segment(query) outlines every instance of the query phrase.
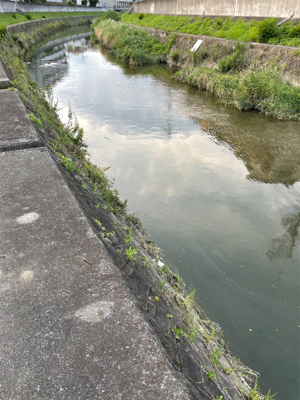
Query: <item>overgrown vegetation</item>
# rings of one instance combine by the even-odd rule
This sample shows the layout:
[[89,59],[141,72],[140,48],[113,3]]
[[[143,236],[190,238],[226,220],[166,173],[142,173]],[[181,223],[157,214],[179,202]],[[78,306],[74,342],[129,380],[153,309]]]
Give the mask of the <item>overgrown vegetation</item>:
[[7,31],[5,25],[0,25],[0,42],[1,44],[1,40],[4,35],[6,35]]
[[104,45],[106,47],[120,59],[132,65],[139,65],[163,62],[165,62],[168,55],[176,40],[175,34],[165,41],[159,41],[154,35],[143,29],[136,28],[124,23],[118,23],[110,19],[99,18],[94,22],[93,26],[97,37]]
[[35,20],[53,18],[64,18],[78,16],[99,16],[106,13],[100,12],[80,12],[74,11],[76,12],[35,12],[27,13],[23,15],[19,13],[0,13],[0,26],[6,26],[22,22],[26,22],[29,20]]
[[224,69],[228,71],[229,63],[220,63],[220,70],[206,67],[190,67],[182,69],[175,74],[175,78],[178,80],[208,91],[212,94],[220,98],[226,105],[233,106],[240,110],[257,110],[267,115],[282,119],[287,119],[300,120],[300,87],[294,87],[287,82],[283,82],[279,76],[278,68],[274,65],[261,65],[257,63],[253,63],[243,71],[229,74],[224,73]]
[[300,23],[291,22],[287,22],[278,27],[278,22],[276,18],[267,19],[260,21],[252,20],[249,22],[241,18],[234,21],[231,17],[225,18],[217,18],[213,19],[206,17],[198,17],[198,18],[183,16],[168,16],[162,15],[144,14],[142,19],[138,14],[127,14],[122,16],[122,20],[125,22],[142,26],[160,29],[167,31],[176,31],[184,33],[217,37],[245,42],[256,42],[272,44],[277,44],[289,46],[300,46]]
[[193,21],[195,17],[189,16],[173,16],[161,15],[145,14],[141,13],[139,14],[134,13],[130,14],[122,14],[122,20],[129,23],[142,26],[161,29],[167,31],[178,31],[182,27],[187,24]]

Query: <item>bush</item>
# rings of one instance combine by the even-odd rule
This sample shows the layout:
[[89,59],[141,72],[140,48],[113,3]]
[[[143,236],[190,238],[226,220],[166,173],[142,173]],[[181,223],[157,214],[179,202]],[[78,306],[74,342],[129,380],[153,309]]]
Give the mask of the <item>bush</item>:
[[105,12],[103,18],[106,19],[111,19],[116,21],[120,21],[121,19],[120,13],[113,10],[107,10],[109,11]]
[[85,6],[87,5],[87,0],[82,0],[82,3],[81,4]]
[[5,26],[6,25],[0,25],[0,42],[1,40],[1,39],[3,36],[7,34],[7,30]]
[[176,50],[171,53],[171,57],[172,61],[177,62],[179,61],[181,53],[179,50]]
[[245,55],[245,49],[246,51],[245,45],[239,44],[237,44],[235,51],[228,57],[226,59],[222,59],[219,64],[219,69],[222,73],[226,73],[233,70],[236,71],[240,70],[244,67],[245,61],[244,63]]
[[27,13],[26,12],[25,16],[28,20],[32,20],[32,15]]
[[11,16],[16,19],[17,16],[15,12],[13,12],[12,11]]
[[107,19],[98,18],[93,25],[97,36],[100,41],[121,59],[125,62],[134,65],[141,65],[145,64],[165,62],[167,57],[176,41],[176,36],[172,35],[162,43],[145,29],[136,28],[123,23],[118,23],[114,21]]
[[279,33],[279,29],[278,25],[277,20],[276,18],[269,18],[271,19],[266,19],[262,21],[257,23],[258,31],[258,39],[260,43],[268,43],[270,39],[275,38],[280,36]]
[[140,13],[139,15],[138,13],[138,17],[141,21],[144,17],[144,13]]

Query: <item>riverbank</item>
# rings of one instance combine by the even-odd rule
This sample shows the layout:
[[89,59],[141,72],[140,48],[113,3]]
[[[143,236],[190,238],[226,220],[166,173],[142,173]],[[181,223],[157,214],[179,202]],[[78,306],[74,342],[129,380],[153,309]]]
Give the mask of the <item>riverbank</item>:
[[[56,107],[51,101],[51,91],[48,95],[49,105],[42,92],[37,89],[36,85],[29,81],[24,66],[17,56],[26,53],[13,45],[17,38],[6,37],[3,43],[4,60],[14,82],[38,130],[58,164],[64,167],[63,173],[99,237],[103,242],[123,274],[123,278],[136,296],[136,301],[164,347],[170,362],[175,370],[179,371],[183,381],[189,389],[192,398],[208,398],[221,396],[225,399],[244,397],[238,390],[245,393],[249,390],[243,381],[242,374],[249,371],[229,356],[219,335],[218,327],[207,319],[199,307],[194,304],[194,293],[185,294],[179,276],[173,273],[160,259],[158,249],[146,240],[139,220],[134,216],[126,214],[126,204],[120,201],[116,192],[112,190],[103,172],[95,167],[86,159],[82,131],[71,115],[68,125],[64,126],[57,118]],[[26,36],[21,36],[20,42],[25,42]],[[42,26],[39,32],[43,35]]]
[[268,18],[261,20],[246,18],[217,17],[213,18],[202,16],[177,16],[129,13],[122,14],[122,21],[128,23],[145,27],[164,30],[166,33],[171,32],[185,33],[203,36],[207,36],[243,42],[254,42],[264,44],[272,44],[296,47],[300,47],[300,39],[299,37],[300,25],[299,21],[292,20],[288,22],[284,20],[280,22],[277,18]]
[[[160,30],[149,28],[142,29],[137,27],[102,21],[100,19],[95,21],[94,28],[98,39],[115,54],[133,64],[142,64],[147,62],[147,56],[154,57],[160,52],[160,45],[165,51],[163,60],[156,57],[156,62],[167,62],[180,68],[180,72],[175,73],[174,78],[210,92],[221,99],[226,105],[235,107],[240,110],[257,110],[267,115],[281,119],[300,120],[300,99],[299,76],[300,54],[298,49],[284,47],[248,44],[201,36],[175,33],[167,33]],[[203,42],[198,51],[193,54],[190,50],[199,38]],[[134,37],[134,46],[129,42],[124,46],[130,37]],[[134,58],[135,54],[137,47],[139,57]],[[105,39],[111,37],[115,38],[111,41]],[[143,36],[143,41],[139,39]],[[143,59],[140,54],[144,54]],[[148,35],[144,32],[148,31]]]

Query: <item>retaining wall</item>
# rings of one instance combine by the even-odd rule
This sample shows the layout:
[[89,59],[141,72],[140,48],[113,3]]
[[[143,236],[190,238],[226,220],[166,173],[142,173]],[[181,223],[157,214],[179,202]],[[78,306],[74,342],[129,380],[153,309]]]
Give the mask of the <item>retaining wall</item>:
[[208,16],[218,16],[249,17],[264,18],[268,17],[285,18],[290,17],[292,11],[295,13],[294,18],[300,18],[300,0],[213,0],[145,0],[134,4],[135,13],[171,14],[176,15],[201,15],[204,13]]
[[0,13],[16,12],[17,9],[25,13],[30,12],[106,12],[106,10],[99,7],[77,6],[55,5],[34,4],[30,3],[23,3],[11,1],[6,1],[0,0]]
[[12,1],[6,1],[0,0],[0,13],[3,13],[16,12],[16,3]]
[[[29,47],[33,45],[41,40],[41,38],[45,37],[61,29],[65,29],[74,26],[87,25],[92,23],[97,16],[89,15],[87,16],[77,16],[66,19],[67,18],[58,18],[44,19],[32,21],[24,22],[7,26],[7,31],[12,34],[18,35],[23,32],[31,34],[35,33],[35,35],[32,35],[32,41],[27,43],[23,43],[23,46]],[[48,24],[47,30],[42,33],[40,28]]]

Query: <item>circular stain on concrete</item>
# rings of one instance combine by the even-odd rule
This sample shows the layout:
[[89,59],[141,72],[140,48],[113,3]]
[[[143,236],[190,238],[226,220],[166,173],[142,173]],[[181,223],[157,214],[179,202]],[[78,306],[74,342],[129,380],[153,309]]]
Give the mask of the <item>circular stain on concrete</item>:
[[99,322],[108,317],[112,312],[113,306],[114,308],[114,303],[112,302],[104,301],[100,301],[95,303],[94,303],[82,308],[75,312],[75,316],[83,321],[88,322]]
[[17,222],[20,224],[27,224],[35,222],[40,216],[39,214],[35,212],[30,212],[32,213],[27,213],[17,218]]

